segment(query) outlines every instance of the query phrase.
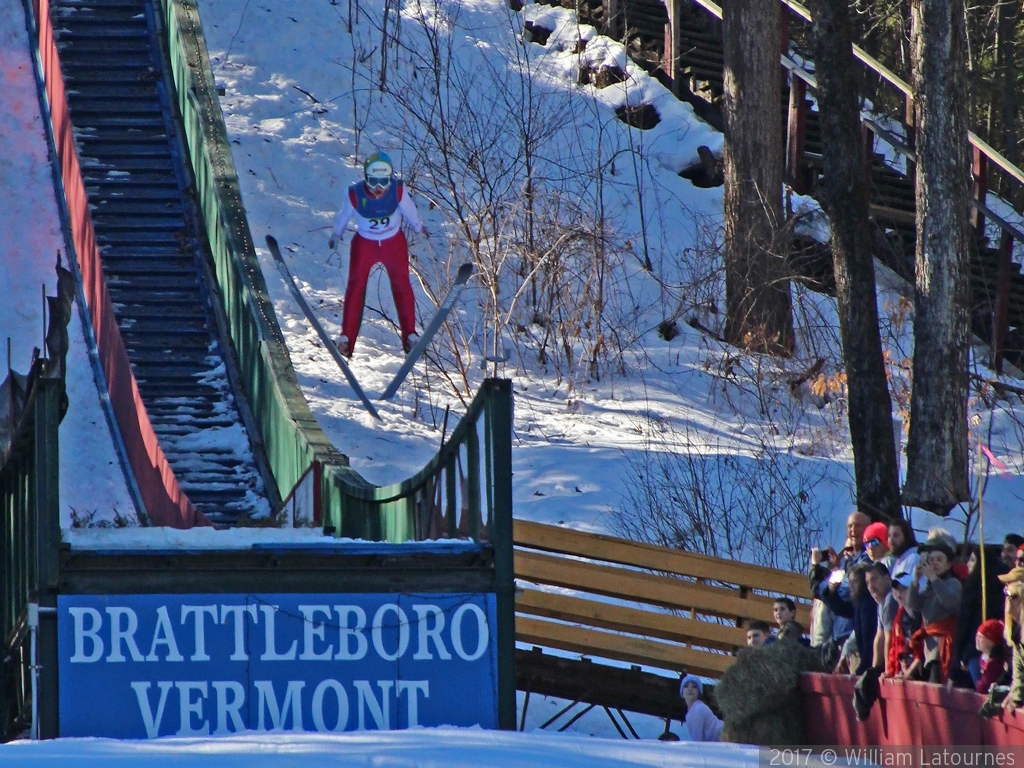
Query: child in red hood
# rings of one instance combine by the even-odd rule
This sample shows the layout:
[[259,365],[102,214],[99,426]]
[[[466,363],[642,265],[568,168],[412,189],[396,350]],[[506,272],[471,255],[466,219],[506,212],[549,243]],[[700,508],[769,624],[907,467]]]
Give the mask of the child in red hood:
[[980,625],[976,635],[975,642],[977,650],[981,653],[981,676],[976,683],[975,687],[979,693],[988,694],[990,687],[997,682],[1005,670],[1007,650],[1004,635],[1004,625],[1002,621],[997,619],[988,619]]

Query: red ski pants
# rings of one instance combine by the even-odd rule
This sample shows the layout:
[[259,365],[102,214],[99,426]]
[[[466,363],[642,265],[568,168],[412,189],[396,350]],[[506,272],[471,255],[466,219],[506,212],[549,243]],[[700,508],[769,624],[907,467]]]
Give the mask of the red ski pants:
[[350,351],[354,347],[361,323],[368,277],[373,266],[381,262],[388,274],[403,341],[415,331],[415,301],[409,276],[407,240],[403,232],[399,231],[396,235],[382,241],[371,240],[355,234],[351,244],[348,280],[344,299],[342,332],[349,338]]

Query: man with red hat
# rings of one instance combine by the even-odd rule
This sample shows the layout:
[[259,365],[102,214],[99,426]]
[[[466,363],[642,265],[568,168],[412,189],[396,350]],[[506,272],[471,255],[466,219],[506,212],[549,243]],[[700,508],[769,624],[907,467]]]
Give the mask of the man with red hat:
[[862,536],[864,549],[872,563],[882,562],[890,573],[896,558],[889,552],[888,535],[888,526],[882,522],[874,522],[866,527]]

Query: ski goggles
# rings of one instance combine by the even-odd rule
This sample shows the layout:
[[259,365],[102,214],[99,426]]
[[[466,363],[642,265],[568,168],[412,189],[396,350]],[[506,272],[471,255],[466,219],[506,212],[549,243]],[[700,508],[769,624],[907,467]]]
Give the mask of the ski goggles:
[[874,546],[878,546],[882,544],[881,540],[877,538],[872,538],[864,543],[864,549],[868,549]]
[[369,188],[374,189],[385,189],[391,184],[391,176],[382,176],[370,175],[366,177],[366,183]]

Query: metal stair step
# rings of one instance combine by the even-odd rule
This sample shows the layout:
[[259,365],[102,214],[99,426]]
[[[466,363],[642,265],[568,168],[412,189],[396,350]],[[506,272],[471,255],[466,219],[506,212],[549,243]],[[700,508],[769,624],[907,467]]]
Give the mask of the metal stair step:
[[[80,127],[105,128],[103,127],[129,128],[133,127],[142,129],[151,128],[165,128],[162,116],[154,114],[150,115],[123,116],[119,115],[114,116],[98,114],[89,117],[88,121],[80,121]],[[73,115],[72,120],[79,119]]]
[[183,232],[170,233],[162,232],[122,232],[118,231],[104,232],[97,228],[97,239],[100,245],[108,245],[161,244],[175,247],[180,241],[180,237],[184,236]]
[[[129,13],[111,13],[102,18],[89,13],[90,18],[76,19],[73,29],[61,24],[56,25],[54,35],[59,46],[74,43],[102,43],[106,41],[130,40],[134,42],[142,41],[144,49],[149,50],[149,41],[148,26],[145,18],[135,18]],[[118,46],[106,50],[122,50]]]
[[179,199],[168,199],[160,201],[142,200],[127,197],[101,200],[92,206],[93,216],[174,216],[184,217],[184,209]]
[[184,226],[184,220],[182,215],[169,214],[165,215],[160,214],[130,215],[104,211],[101,205],[92,213],[97,232],[101,231],[105,234],[116,232],[149,232],[164,231],[172,234],[182,231]]
[[177,184],[173,179],[169,179],[163,174],[148,181],[146,174],[108,175],[92,178],[86,182],[86,190],[91,202],[97,205],[103,200],[159,201],[161,200],[172,201],[180,204],[181,198]]
[[135,79],[125,82],[117,83],[84,81],[80,80],[70,84],[67,90],[67,95],[72,102],[80,102],[85,99],[101,99],[106,100],[119,99],[158,98],[159,96],[155,82],[141,82]]
[[115,87],[122,84],[130,86],[134,85],[155,84],[157,75],[151,68],[139,68],[126,69],[118,67],[89,67],[88,63],[70,64],[65,68],[62,64],[64,78],[67,88],[76,89],[84,86],[107,87]]
[[[143,253],[136,255],[106,253],[105,248],[101,260],[105,270],[115,277],[122,273],[129,279],[136,279],[141,281],[135,289],[149,301],[162,294],[175,295],[183,290],[198,291],[199,277],[195,270],[194,256],[180,250],[174,255],[155,255]],[[175,283],[166,285],[147,280],[147,274],[157,277],[179,278]],[[125,290],[131,287],[123,284],[119,299],[123,303],[132,303]],[[187,276],[191,276],[191,282],[182,282]]]
[[[208,397],[220,400],[221,391],[208,385],[192,383],[145,381],[146,397],[156,402],[161,402],[168,406],[175,403],[184,404],[194,401],[198,397]],[[179,347],[183,346],[180,341],[174,340]],[[140,389],[144,388],[140,381]]]
[[94,99],[81,95],[76,95],[69,98],[70,109],[73,120],[82,125],[88,125],[91,115],[136,117],[148,115],[162,116],[161,106],[157,103],[136,98],[124,98]]
[[88,34],[97,27],[117,26],[138,27],[148,31],[148,23],[143,9],[139,7],[124,6],[103,7],[93,4],[82,7],[62,7],[55,4],[50,11],[56,26],[76,34]]
[[138,373],[138,380],[154,382],[158,379],[173,384],[194,382],[209,376],[212,368],[198,366],[194,364],[187,368],[183,365],[151,364],[147,365],[135,363]]
[[109,163],[114,159],[145,158],[153,158],[170,161],[172,156],[165,142],[161,143],[141,140],[125,140],[117,143],[110,141],[96,141],[84,136],[76,140],[80,154],[105,161]]
[[202,295],[197,286],[189,290],[182,289],[175,291],[137,291],[129,293],[123,291],[115,297],[112,293],[112,301],[120,309],[127,312],[131,312],[138,308],[159,307],[159,311],[172,311],[176,307],[184,307],[191,308],[200,305],[202,301]]
[[137,8],[139,12],[143,12],[145,8],[145,4],[140,0],[55,0],[51,7],[58,8],[79,9],[104,8]]
[[122,51],[103,54],[101,52],[73,48],[66,50],[59,50],[62,63],[67,62],[68,66],[72,68],[87,66],[91,69],[145,70],[151,67],[153,63],[152,55],[147,51]]

